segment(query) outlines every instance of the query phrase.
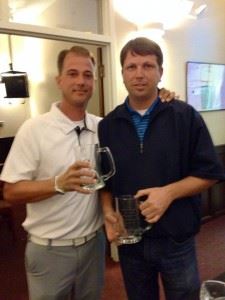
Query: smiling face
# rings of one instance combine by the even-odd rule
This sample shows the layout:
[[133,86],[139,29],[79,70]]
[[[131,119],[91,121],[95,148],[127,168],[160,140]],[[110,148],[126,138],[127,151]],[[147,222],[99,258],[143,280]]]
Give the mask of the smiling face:
[[145,108],[149,106],[156,98],[158,93],[157,90],[157,86],[161,78],[163,71],[162,67],[159,66],[157,62],[157,57],[154,55],[140,55],[133,53],[129,51],[126,56],[124,61],[122,70],[123,80],[129,94],[130,105],[136,108]]
[[72,106],[70,108],[81,108],[85,109],[89,100],[93,94],[94,88],[94,66],[92,61],[90,57],[88,57],[71,52],[69,52],[65,57],[62,68],[61,72],[57,78],[56,78],[58,86],[61,90],[63,95],[62,105]]

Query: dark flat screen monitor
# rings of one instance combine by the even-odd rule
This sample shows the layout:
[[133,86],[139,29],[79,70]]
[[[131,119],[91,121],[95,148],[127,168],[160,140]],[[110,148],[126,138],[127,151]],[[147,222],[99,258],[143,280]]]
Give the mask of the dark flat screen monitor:
[[29,97],[28,85],[27,74],[22,72],[10,71],[11,72],[2,73],[1,75],[3,84],[4,83],[5,83],[6,93],[6,97],[4,98],[24,98]]

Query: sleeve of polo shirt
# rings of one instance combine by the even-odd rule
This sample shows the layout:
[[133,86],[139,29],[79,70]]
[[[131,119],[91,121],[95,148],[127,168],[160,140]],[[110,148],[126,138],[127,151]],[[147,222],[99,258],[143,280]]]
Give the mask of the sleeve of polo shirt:
[[39,160],[38,149],[39,149],[38,144],[37,138],[33,129],[33,123],[30,119],[22,125],[17,134],[14,140],[9,153],[5,162],[1,176],[1,180],[11,183],[17,182],[21,180],[31,180],[35,178],[35,173],[37,169]]
[[192,120],[191,129],[190,141],[191,147],[190,146],[191,152],[191,163],[190,170],[191,170],[189,175],[202,178],[220,180],[225,180],[225,171],[220,160],[217,154],[211,137],[207,127],[202,117],[198,112],[194,111],[194,115]]

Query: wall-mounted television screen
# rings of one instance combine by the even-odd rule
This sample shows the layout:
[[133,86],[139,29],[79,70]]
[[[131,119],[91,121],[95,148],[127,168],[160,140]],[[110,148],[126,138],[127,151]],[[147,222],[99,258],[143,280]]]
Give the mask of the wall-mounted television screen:
[[220,64],[197,62],[186,62],[186,89],[187,103],[193,106],[196,110],[201,111],[205,111],[220,110],[225,109],[225,64]]
[[28,82],[27,73],[23,72],[15,71],[11,71],[2,73],[1,72],[2,82],[5,83],[6,91],[6,97],[4,98],[24,98],[29,97]]

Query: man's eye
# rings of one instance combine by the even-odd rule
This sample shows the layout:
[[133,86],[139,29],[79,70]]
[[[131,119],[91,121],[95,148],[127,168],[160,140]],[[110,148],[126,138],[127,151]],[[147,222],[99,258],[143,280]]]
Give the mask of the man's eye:
[[145,64],[144,66],[144,70],[145,68],[146,70],[154,68],[154,66],[150,64]]
[[135,70],[135,66],[134,65],[130,65],[125,68],[130,71]]
[[75,72],[69,72],[67,75],[71,77],[73,77],[77,76],[77,73]]
[[86,73],[84,76],[88,79],[92,79],[93,78],[93,74],[91,73]]

